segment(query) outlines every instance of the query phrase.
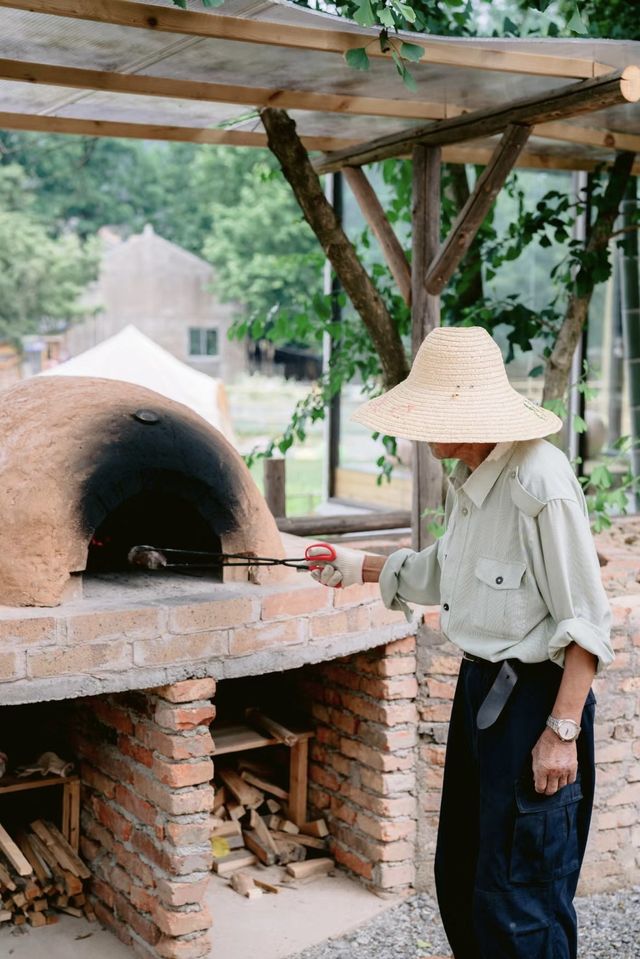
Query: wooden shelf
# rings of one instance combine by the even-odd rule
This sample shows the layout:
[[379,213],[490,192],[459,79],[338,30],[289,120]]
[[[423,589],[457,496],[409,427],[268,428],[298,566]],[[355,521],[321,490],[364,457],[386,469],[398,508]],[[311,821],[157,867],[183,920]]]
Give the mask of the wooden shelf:
[[[212,727],[216,756],[281,744],[279,740],[265,736],[248,725],[243,723],[235,724],[219,724]],[[300,729],[293,727],[292,729],[303,741],[314,737],[314,732],[307,729]]]
[[57,786],[62,787],[62,812],[61,831],[64,837],[77,853],[79,846],[80,792],[80,777],[75,775],[67,777],[54,776],[31,778],[20,778],[13,776],[6,776],[0,779],[0,796],[18,793],[31,790]]
[[0,795],[5,794],[58,785],[69,785],[73,783],[80,783],[79,776],[62,777],[58,776],[31,778],[20,778],[12,776],[5,776],[0,781]]

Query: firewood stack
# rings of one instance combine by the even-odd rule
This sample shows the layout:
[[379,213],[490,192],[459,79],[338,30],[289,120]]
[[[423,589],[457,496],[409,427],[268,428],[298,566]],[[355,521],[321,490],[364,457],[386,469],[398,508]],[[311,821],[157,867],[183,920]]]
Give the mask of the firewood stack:
[[246,873],[247,868],[282,866],[282,878],[289,881],[328,874],[335,866],[328,856],[328,829],[324,819],[297,825],[287,817],[288,792],[268,777],[275,778],[269,768],[248,759],[238,758],[234,765],[217,766],[216,773],[214,810],[211,820],[211,840],[214,858],[213,869],[220,877],[230,878],[231,886],[240,894],[252,899],[264,892],[278,892],[277,883],[261,881],[259,873]]
[[90,876],[89,870],[56,827],[46,820],[35,820],[29,827],[15,833],[13,837],[0,825],[0,923],[37,926],[52,924],[58,921],[58,912],[95,921],[95,915],[85,896],[85,884]]

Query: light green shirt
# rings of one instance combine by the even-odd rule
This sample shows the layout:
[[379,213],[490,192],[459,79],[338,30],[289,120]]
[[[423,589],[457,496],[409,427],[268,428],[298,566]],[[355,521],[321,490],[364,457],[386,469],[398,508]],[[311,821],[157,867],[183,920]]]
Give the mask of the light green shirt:
[[446,532],[437,542],[418,553],[404,548],[390,555],[380,575],[381,596],[387,607],[411,613],[407,604],[440,605],[442,633],[464,651],[493,662],[513,658],[529,663],[550,659],[563,666],[565,648],[573,641],[598,657],[598,669],[611,663],[613,656],[610,639],[610,612],[600,573],[582,490],[564,454],[544,439],[498,445],[488,459],[472,472],[460,462],[451,479],[445,510]]

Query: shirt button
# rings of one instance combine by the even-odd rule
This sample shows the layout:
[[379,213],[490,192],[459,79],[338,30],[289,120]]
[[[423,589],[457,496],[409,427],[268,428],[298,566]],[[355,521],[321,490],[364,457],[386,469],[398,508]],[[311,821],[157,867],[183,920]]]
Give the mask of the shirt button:
[[443,610],[447,612],[449,611],[449,604],[445,603],[443,605]]
[[503,582],[504,581],[502,576],[498,576],[495,581],[497,583],[495,584],[501,585]]
[[462,509],[462,513],[465,517],[467,515],[469,511],[467,507],[463,507]]
[[510,474],[512,478],[515,478],[516,476],[516,472],[514,469]]

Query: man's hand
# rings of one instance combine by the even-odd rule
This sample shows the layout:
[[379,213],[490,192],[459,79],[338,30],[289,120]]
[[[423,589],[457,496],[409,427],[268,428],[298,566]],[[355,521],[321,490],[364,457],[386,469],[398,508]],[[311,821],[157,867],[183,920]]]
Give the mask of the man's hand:
[[536,792],[550,796],[566,785],[575,782],[577,774],[577,749],[575,741],[567,743],[561,741],[551,729],[546,728],[532,751],[534,784]]
[[307,552],[309,567],[317,567],[311,574],[314,579],[326,586],[337,588],[363,583],[363,567],[365,556],[363,552],[342,547],[335,547],[336,558],[330,562],[322,559],[322,554],[326,555],[326,547],[319,545],[310,547]]

